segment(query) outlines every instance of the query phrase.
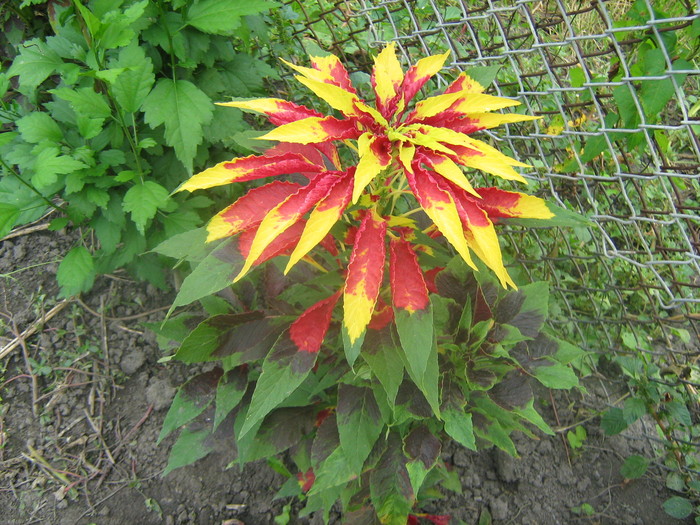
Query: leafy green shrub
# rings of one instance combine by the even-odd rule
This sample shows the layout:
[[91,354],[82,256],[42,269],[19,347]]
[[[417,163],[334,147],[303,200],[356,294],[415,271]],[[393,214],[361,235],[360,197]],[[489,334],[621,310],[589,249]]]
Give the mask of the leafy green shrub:
[[[46,3],[47,34],[17,44],[17,55],[8,70],[0,74],[0,121],[4,126],[0,139],[0,236],[12,228],[39,219],[51,207],[62,215],[51,222],[51,229],[81,226],[82,241],[69,252],[59,269],[58,278],[64,296],[90,289],[95,275],[123,268],[162,287],[166,284],[162,261],[153,253],[142,255],[166,238],[199,226],[212,201],[206,197],[170,196],[171,192],[206,160],[223,156],[224,148],[245,154],[250,128],[240,113],[214,108],[212,102],[225,93],[243,97],[264,94],[264,78],[276,79],[275,71],[255,56],[269,42],[262,16],[275,3],[262,0],[232,3],[224,0],[178,1],[95,0],[85,3],[77,0],[71,4]],[[29,18],[40,2],[25,2],[17,12]]]

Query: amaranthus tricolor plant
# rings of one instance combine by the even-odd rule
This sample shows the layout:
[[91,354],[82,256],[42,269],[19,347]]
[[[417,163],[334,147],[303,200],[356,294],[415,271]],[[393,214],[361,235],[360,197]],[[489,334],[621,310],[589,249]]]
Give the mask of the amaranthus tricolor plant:
[[[215,426],[231,418],[240,462],[290,450],[300,473],[281,494],[308,497],[307,511],[324,509],[326,516],[339,497],[345,510],[384,523],[406,524],[421,490],[448,476],[439,456],[442,432],[471,449],[477,446],[476,436],[517,455],[509,435],[514,429],[528,432],[525,421],[549,433],[549,428],[534,409],[528,375],[553,388],[570,388],[578,383],[568,364],[581,353],[541,333],[547,307],[546,285],[539,283],[517,288],[505,267],[494,223],[502,219],[548,219],[554,216],[548,205],[538,197],[494,187],[475,187],[460,166],[519,183],[527,182],[513,167],[528,167],[473,136],[478,131],[537,117],[493,112],[519,103],[485,94],[483,86],[463,73],[440,94],[415,101],[424,86],[442,69],[450,53],[423,58],[404,73],[392,43],[377,55],[371,78],[375,104],[361,98],[337,56],[312,57],[310,68],[284,62],[299,74],[294,77],[334,110],[338,117],[280,99],[235,100],[222,105],[263,114],[276,128],[259,138],[280,143],[265,153],[220,163],[191,178],[179,189],[191,191],[273,177],[274,181],[252,188],[209,221],[206,242],[228,239],[210,255],[225,263],[226,286],[243,279],[253,267],[268,262],[263,290],[235,303],[248,311],[222,314],[204,321],[185,340],[175,357],[186,361],[223,359],[217,377]],[[177,412],[190,394],[184,387],[166,420],[163,436],[205,411],[206,403],[185,421]],[[497,286],[474,259],[472,253],[497,277]],[[292,270],[301,260],[309,264],[292,279]],[[275,261],[281,260],[286,279],[275,271]],[[459,255],[450,263],[450,248]],[[342,295],[342,313],[335,310]]]

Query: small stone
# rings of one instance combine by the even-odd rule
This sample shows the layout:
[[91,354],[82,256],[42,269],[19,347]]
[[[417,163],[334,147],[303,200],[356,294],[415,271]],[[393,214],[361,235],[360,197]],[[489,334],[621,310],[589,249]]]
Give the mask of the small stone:
[[154,378],[146,389],[146,399],[148,404],[153,406],[155,410],[162,410],[169,407],[172,400],[175,394],[176,389],[172,387],[167,379],[158,378]]
[[125,355],[120,362],[120,366],[123,372],[128,375],[132,375],[144,364],[146,359],[145,355],[142,351],[138,350],[133,350]]
[[495,459],[496,469],[499,479],[505,482],[510,483],[516,482],[518,479],[516,473],[516,460],[508,454],[500,450],[496,450],[495,455]]
[[507,501],[503,498],[499,498],[491,502],[490,507],[493,520],[504,520],[508,518],[508,505]]
[[460,467],[467,467],[469,464],[469,458],[465,450],[459,450],[454,453],[453,459],[453,465]]

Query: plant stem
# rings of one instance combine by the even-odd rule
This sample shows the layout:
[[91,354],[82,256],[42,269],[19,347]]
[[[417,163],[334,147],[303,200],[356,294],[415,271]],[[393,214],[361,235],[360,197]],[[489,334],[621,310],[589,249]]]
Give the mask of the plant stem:
[[65,213],[67,212],[61,207],[57,205],[45,196],[37,189],[33,185],[26,181],[10,166],[2,159],[0,157],[0,162],[3,166],[11,174],[15,177],[24,185],[39,196],[45,203],[56,210]]

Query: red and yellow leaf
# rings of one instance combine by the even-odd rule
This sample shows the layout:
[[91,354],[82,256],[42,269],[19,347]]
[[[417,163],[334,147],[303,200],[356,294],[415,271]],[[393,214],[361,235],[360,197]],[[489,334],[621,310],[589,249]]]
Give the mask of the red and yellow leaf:
[[461,73],[444,92],[447,93],[451,93],[459,91],[466,93],[481,93],[484,91],[484,87],[478,82],[465,73]]
[[488,214],[491,219],[506,218],[517,218],[548,219],[554,217],[544,200],[537,197],[517,192],[512,192],[503,190],[493,187],[487,188],[478,188],[477,192],[482,197],[477,204]]
[[285,273],[314,247],[325,239],[330,230],[342,215],[350,201],[352,189],[352,183],[354,170],[351,169],[337,180],[326,197],[321,200],[309,216],[305,229],[297,245],[291,255],[286,268]]
[[394,308],[406,311],[410,314],[426,310],[430,303],[427,286],[416,255],[409,242],[402,238],[392,239],[390,246],[390,282],[392,294],[392,303]]
[[179,187],[177,191],[193,191],[197,189],[203,189],[235,182],[242,182],[298,172],[317,172],[322,171],[323,167],[312,163],[302,156],[296,153],[289,152],[281,155],[270,156],[264,155],[259,156],[253,155],[222,162],[195,175]]
[[468,94],[459,99],[450,109],[464,114],[484,112],[492,111],[508,107],[516,106],[521,104],[519,101],[480,93]]
[[367,132],[360,136],[358,140],[358,151],[360,159],[355,173],[352,199],[353,203],[356,203],[365,187],[383,170],[391,163],[392,158],[390,141],[384,136]]
[[315,353],[319,351],[330,324],[333,310],[343,290],[339,291],[327,298],[318,302],[306,310],[298,319],[294,321],[290,327],[289,334],[292,341],[297,347],[299,352],[308,352]]
[[348,71],[338,58],[338,57],[331,55],[322,57],[311,57],[312,66],[317,70],[327,75],[327,83],[331,83],[347,91],[355,93],[355,89],[352,85]]
[[478,198],[480,197],[457,164],[447,157],[429,152],[423,152],[420,157],[422,161],[431,166],[434,171],[443,177],[464,190]]
[[404,78],[404,74],[396,54],[395,43],[391,41],[379,54],[375,59],[371,80],[375,92],[377,108],[384,117],[389,119],[396,109],[397,97],[399,90]]
[[359,134],[353,121],[349,120],[341,120],[331,116],[326,117],[312,117],[282,125],[276,128],[264,135],[258,138],[261,140],[273,140],[284,142],[304,144],[315,143],[356,138]]
[[355,237],[355,242],[348,268],[344,293],[344,317],[343,322],[350,344],[354,345],[363,334],[371,319],[379,292],[384,271],[386,222],[372,209],[366,211],[361,225]]
[[469,253],[468,245],[464,235],[461,219],[452,196],[447,192],[442,190],[429,172],[414,165],[414,173],[407,173],[408,182],[421,207],[435,224],[439,230],[458,252],[469,266],[476,269]]
[[260,223],[243,267],[236,280],[240,279],[249,269],[270,243],[288,228],[299,221],[303,215],[313,207],[316,203],[325,198],[337,180],[338,173],[334,172],[328,172],[323,175],[311,180],[308,185],[302,187],[295,193],[290,196],[271,210]]
[[[298,241],[303,231],[306,221],[300,220],[286,229],[269,244],[266,247],[250,266],[257,266],[275,257],[291,252],[292,248]],[[257,232],[255,228],[251,228],[241,233],[238,238],[238,248],[242,256],[248,258],[253,243]],[[240,274],[237,278],[236,279],[240,278]]]
[[479,207],[480,201],[468,197],[465,192],[456,189],[455,194],[456,202],[464,228],[464,233],[470,247],[481,260],[495,273],[501,284],[505,289],[509,285],[515,289],[515,285],[504,266],[498,238],[493,224],[489,219],[486,212]]
[[208,235],[207,242],[234,235],[251,227],[258,225],[269,211],[299,189],[301,185],[290,182],[274,181],[262,187],[252,189],[246,194],[241,197],[234,203],[213,217],[207,226]]
[[240,100],[222,103],[217,103],[217,105],[236,108],[265,114],[272,124],[276,126],[303,119],[313,117],[322,117],[323,115],[307,107],[298,105],[282,99],[272,98],[261,98],[250,100]]
[[405,75],[401,90],[404,103],[408,104],[425,84],[431,78],[442,68],[450,53],[448,50],[445,54],[429,56],[419,60],[415,65],[411,66]]

